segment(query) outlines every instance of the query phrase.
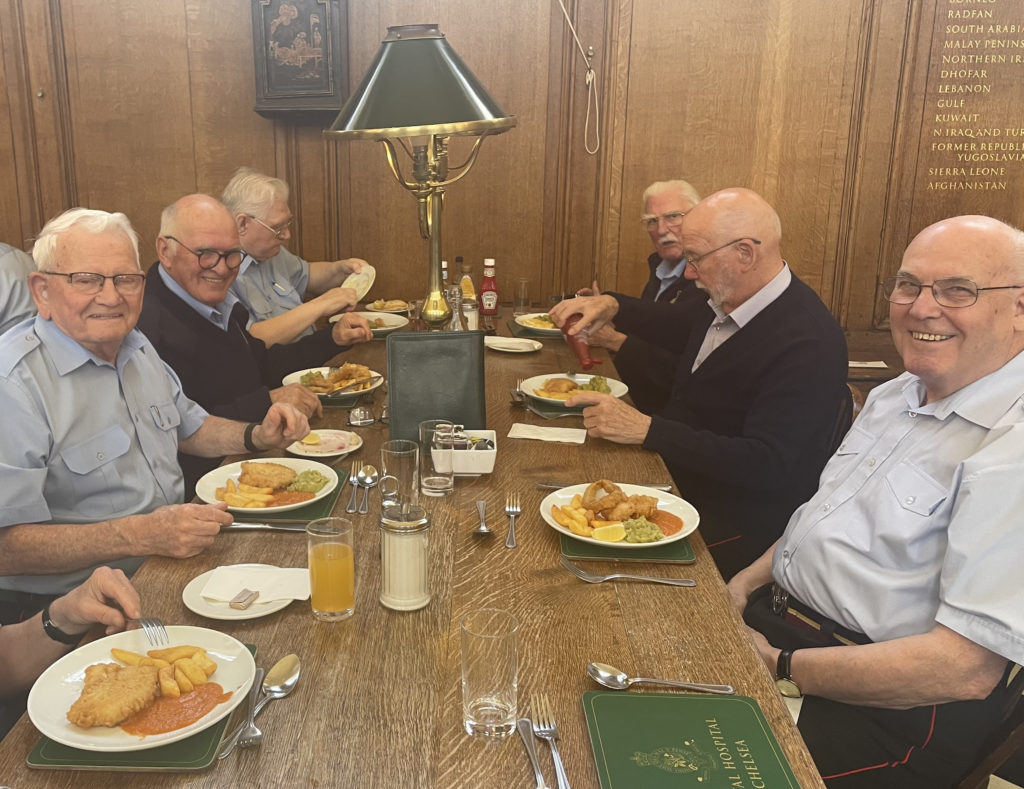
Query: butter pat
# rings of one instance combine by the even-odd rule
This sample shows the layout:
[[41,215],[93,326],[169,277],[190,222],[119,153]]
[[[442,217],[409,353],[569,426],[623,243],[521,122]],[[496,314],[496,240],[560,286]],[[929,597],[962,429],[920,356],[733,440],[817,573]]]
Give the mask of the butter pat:
[[259,596],[259,592],[244,589],[230,601],[229,606],[233,609],[244,610],[251,606]]

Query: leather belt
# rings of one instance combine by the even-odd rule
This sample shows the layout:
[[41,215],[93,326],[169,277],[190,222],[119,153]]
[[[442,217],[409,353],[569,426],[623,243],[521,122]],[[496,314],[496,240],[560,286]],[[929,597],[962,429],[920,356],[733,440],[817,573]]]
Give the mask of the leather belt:
[[819,613],[790,595],[789,591],[777,583],[773,583],[770,600],[773,613],[789,620],[799,626],[808,627],[816,631],[840,644],[849,645],[863,645],[873,643],[866,635],[849,629]]

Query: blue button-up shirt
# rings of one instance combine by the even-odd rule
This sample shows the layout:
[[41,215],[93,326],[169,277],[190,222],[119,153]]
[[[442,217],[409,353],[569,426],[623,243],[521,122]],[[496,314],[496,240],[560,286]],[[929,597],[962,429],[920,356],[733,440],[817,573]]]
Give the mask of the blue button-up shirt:
[[180,284],[169,275],[162,265],[157,262],[156,267],[161,278],[170,290],[178,296],[203,317],[224,331],[228,330],[232,309],[239,300],[229,289],[226,295],[225,300],[216,306],[207,305],[191,296]]
[[[309,283],[309,263],[283,248],[276,255],[260,263],[247,254],[243,259],[238,276],[232,286],[232,291],[241,303],[248,309],[250,316],[249,325],[276,317],[302,304]],[[314,333],[315,327],[311,325],[295,339]]]
[[661,284],[654,300],[659,300],[665,291],[666,291],[682,278],[684,270],[687,265],[685,261],[681,261],[674,263],[668,261],[662,260],[654,272],[659,279]]
[[35,315],[37,310],[28,285],[27,276],[36,269],[34,261],[27,253],[0,242],[0,335],[25,319]]
[[[0,412],[3,422],[0,450],[0,528],[18,524],[69,524],[92,523],[152,511],[163,505],[182,503],[184,492],[183,478],[177,459],[178,444],[199,429],[208,413],[184,395],[176,374],[164,364],[148,340],[135,329],[124,339],[114,365],[100,359],[46,320],[37,317],[17,325],[0,338]],[[83,582],[94,567],[65,575],[0,577],[0,588],[48,594],[63,594]],[[132,573],[144,557],[105,563]]]
[[998,370],[939,401],[925,405],[925,384],[909,372],[873,390],[862,413],[823,471],[818,492],[793,515],[773,557],[773,577],[800,600],[826,616],[879,642],[929,632],[937,622],[1016,663],[1024,662],[1024,585],[1021,581],[1024,542],[1024,352]]

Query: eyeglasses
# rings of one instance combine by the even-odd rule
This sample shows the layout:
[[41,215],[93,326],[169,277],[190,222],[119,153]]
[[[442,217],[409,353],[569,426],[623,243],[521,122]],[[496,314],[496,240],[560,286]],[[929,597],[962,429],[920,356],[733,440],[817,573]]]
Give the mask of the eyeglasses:
[[936,280],[932,285],[924,285],[914,279],[897,276],[885,279],[882,284],[884,296],[891,303],[903,305],[913,304],[925,288],[930,289],[935,300],[939,305],[954,308],[966,307],[976,304],[980,291],[1011,289],[1024,287],[1020,285],[992,287],[980,287],[971,279],[958,277]]
[[191,249],[174,237],[170,236],[164,236],[168,240],[174,241],[191,253],[197,257],[200,268],[207,270],[214,269],[220,262],[223,258],[228,269],[231,270],[237,269],[241,264],[244,255],[243,251],[237,249],[222,253],[215,250],[206,249],[197,251]]
[[57,276],[66,278],[70,284],[73,290],[84,295],[95,295],[101,292],[105,286],[105,280],[112,280],[116,291],[122,295],[136,295],[142,291],[146,275],[141,273],[129,274],[120,274],[109,276],[88,272],[76,272],[68,274],[52,272],[40,272],[47,276]]
[[743,237],[729,242],[715,249],[694,258],[684,257],[682,260],[683,263],[693,266],[696,271],[698,268],[699,262],[716,252],[743,241],[749,241],[756,245],[760,245],[761,241],[757,239]]
[[662,215],[642,215],[640,222],[643,227],[649,231],[657,230],[660,222],[664,221],[665,225],[670,229],[676,229],[681,226],[684,217],[687,214],[683,212],[670,212]]
[[294,217],[286,222],[275,227],[268,225],[256,217],[248,213],[247,216],[260,224],[268,230],[278,239],[282,238],[283,233],[287,230],[294,221]]

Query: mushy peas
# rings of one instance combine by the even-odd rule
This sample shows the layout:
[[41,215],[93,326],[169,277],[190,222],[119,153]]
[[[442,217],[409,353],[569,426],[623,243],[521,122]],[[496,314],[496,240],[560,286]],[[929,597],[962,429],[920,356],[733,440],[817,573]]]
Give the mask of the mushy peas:
[[655,542],[663,539],[665,535],[657,526],[643,517],[636,518],[625,520],[622,524],[626,532],[625,542],[634,544]]
[[208,682],[197,686],[194,690],[177,697],[162,696],[146,709],[121,723],[121,728],[129,734],[140,736],[162,734],[182,728],[196,722],[220,704],[230,700],[232,692],[225,693],[218,683]]

